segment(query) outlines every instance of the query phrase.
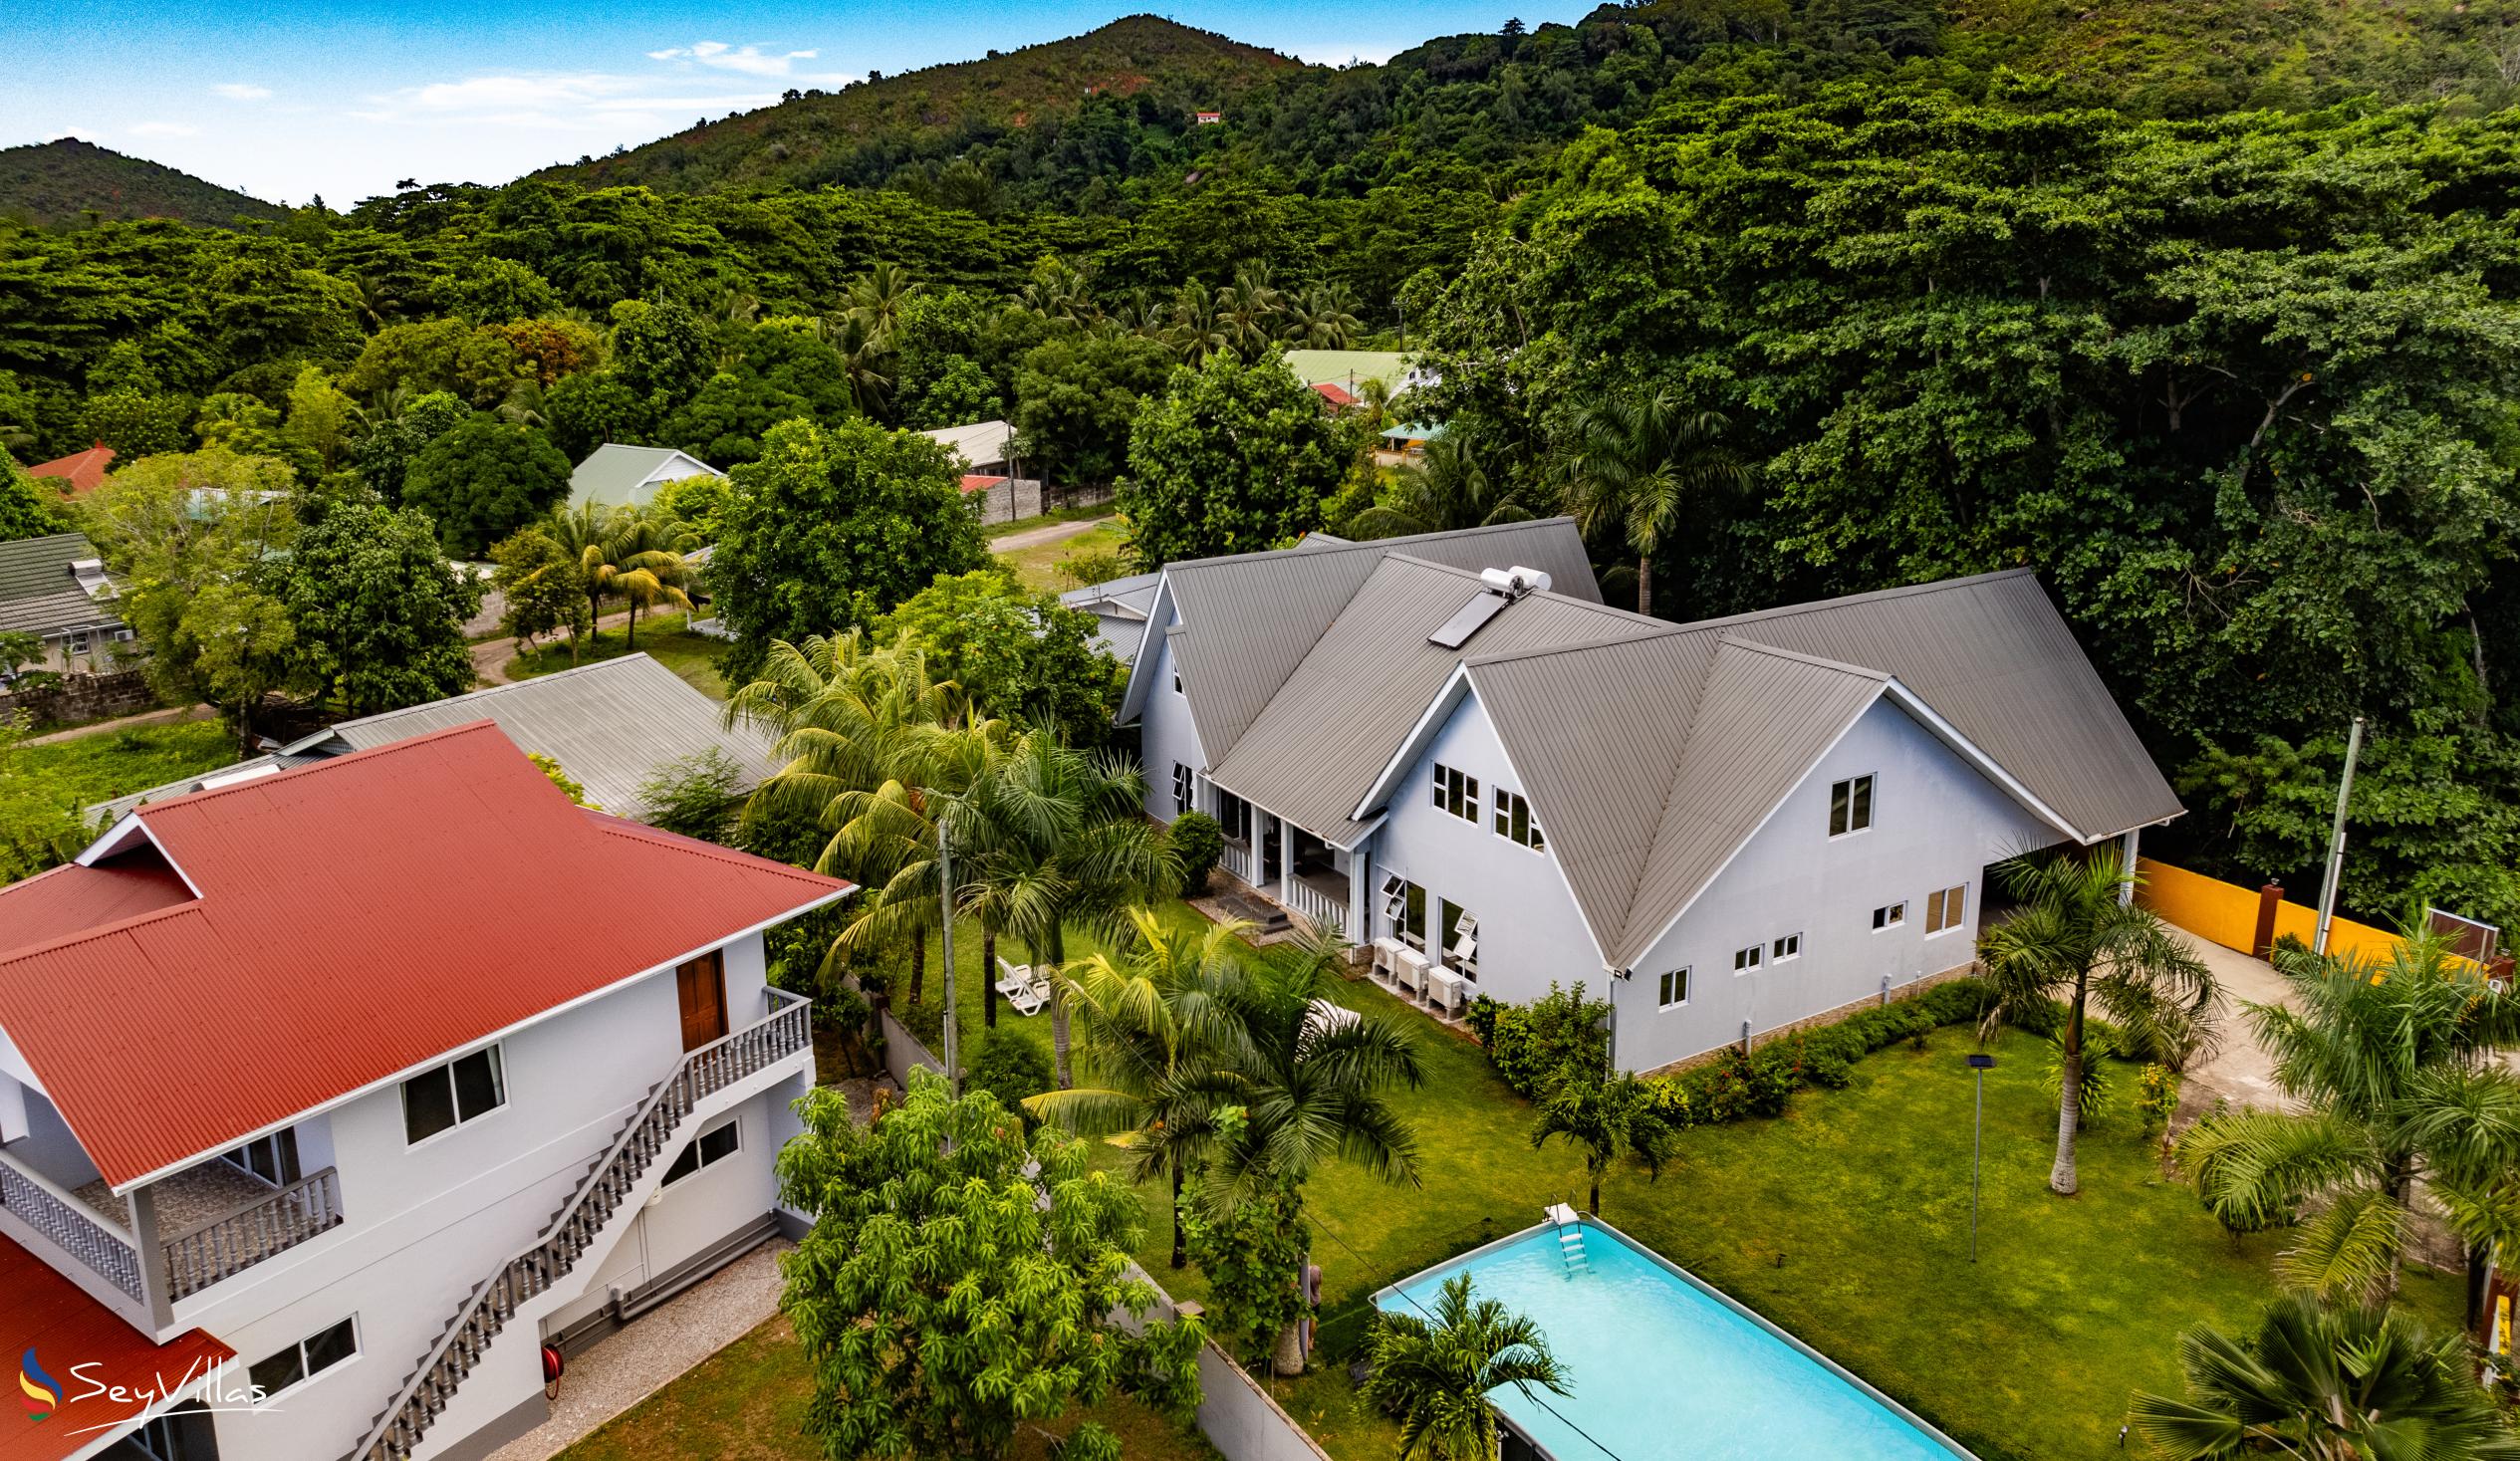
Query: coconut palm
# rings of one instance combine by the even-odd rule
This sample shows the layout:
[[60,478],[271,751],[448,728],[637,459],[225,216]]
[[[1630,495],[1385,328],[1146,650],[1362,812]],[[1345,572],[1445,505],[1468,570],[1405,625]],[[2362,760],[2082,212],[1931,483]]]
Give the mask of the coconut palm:
[[898,264],[889,261],[876,263],[870,271],[853,282],[847,291],[850,312],[866,321],[871,338],[888,347],[899,325],[902,311],[920,289],[907,270]]
[[1235,947],[1253,925],[1231,920],[1193,932],[1165,923],[1142,906],[1128,911],[1134,937],[1123,954],[1097,953],[1061,972],[1094,1085],[1045,1094],[1027,1102],[1038,1114],[1090,1136],[1130,1132],[1134,1181],[1166,1180],[1173,1198],[1171,1268],[1185,1265],[1185,1240],[1179,1209],[1186,1178],[1201,1162],[1218,1129],[1210,1076],[1239,1053],[1241,1031],[1229,1003],[1241,973]]
[[634,649],[636,623],[640,610],[665,603],[689,610],[692,606],[685,587],[692,575],[681,554],[699,545],[695,534],[681,522],[642,506],[626,506],[611,514],[608,533],[582,551],[582,565],[593,596],[616,594],[629,603],[628,647]]
[[[923,984],[926,940],[941,928],[944,912],[942,839],[949,836],[957,850],[972,836],[963,812],[972,787],[992,775],[1004,742],[1004,723],[985,720],[976,724],[910,729],[899,734],[891,778],[873,790],[841,792],[827,815],[840,821],[824,871],[844,871],[872,889],[835,942],[834,952],[843,955],[891,944],[909,947],[911,1001],[916,1002]],[[952,900],[959,912],[973,883],[972,861],[956,854]],[[983,948],[983,961],[994,960],[993,935]]]
[[1460,438],[1445,436],[1428,443],[1422,460],[1399,467],[1375,504],[1351,518],[1344,531],[1351,538],[1372,539],[1450,531],[1494,524],[1530,521],[1535,516],[1513,498],[1510,485],[1489,475]]
[[1343,286],[1316,284],[1285,294],[1277,320],[1277,339],[1291,347],[1333,350],[1347,350],[1364,331],[1353,295]]
[[887,372],[890,344],[866,315],[851,311],[836,315],[826,315],[817,320],[818,335],[840,358],[842,382],[850,392],[853,407],[863,416],[880,418],[889,400],[894,378]]
[[[957,858],[967,855],[969,884],[1005,913],[1005,925],[1055,970],[1066,966],[1066,935],[1072,926],[1118,934],[1127,927],[1127,909],[1172,893],[1180,882],[1179,862],[1161,832],[1143,817],[1144,778],[1134,763],[1108,752],[1087,753],[1067,746],[1053,733],[1035,728],[1019,737],[989,774],[969,789],[968,838],[956,839]],[[1050,1004],[1058,1089],[1072,1088],[1071,1031],[1064,981],[1054,980]]]
[[1215,293],[1215,321],[1226,345],[1248,361],[1265,353],[1276,338],[1276,326],[1286,298],[1274,284],[1269,266],[1261,262],[1243,264],[1230,284],[1218,288]]
[[2457,1335],[2433,1335],[2408,1314],[2376,1306],[2324,1304],[2310,1295],[2290,1295],[2268,1308],[2255,1335],[2235,1339],[2202,1325],[2181,1336],[2180,1360],[2187,1384],[2184,1398],[2139,1392],[2130,1409],[2133,1428],[2159,1456],[2178,1461],[2277,1455],[2312,1461],[2520,1461],[2520,1439],[2488,1392],[2475,1383],[2464,1340]]
[[2063,1196],[2078,1190],[2076,1155],[2088,1016],[2095,1000],[2135,1048],[2176,1069],[2209,1037],[2215,986],[2210,971],[2157,915],[2121,895],[2142,876],[2114,846],[2082,855],[2012,857],[1998,866],[1995,876],[2022,904],[1983,934],[1980,951],[1999,998],[1990,1020],[2027,1018],[2061,1000],[2065,1006],[2059,1042],[2060,1084],[2058,1143],[2049,1186]]
[[1589,1188],[1588,1212],[1600,1216],[1602,1179],[1611,1166],[1624,1157],[1634,1158],[1653,1179],[1658,1177],[1673,1130],[1657,1113],[1648,1087],[1629,1073],[1573,1066],[1561,1073],[1543,1095],[1531,1140],[1535,1150],[1542,1149],[1551,1137],[1561,1138],[1584,1152]]
[[1738,487],[1747,481],[1747,472],[1722,441],[1730,423],[1718,412],[1690,409],[1678,392],[1664,388],[1610,395],[1576,409],[1559,456],[1565,505],[1587,534],[1615,530],[1638,561],[1638,612],[1652,613],[1652,557],[1695,499]]
[[[548,527],[564,553],[578,564],[588,600],[588,612],[585,622],[590,633],[600,621],[604,589],[587,569],[587,564],[605,559],[613,532],[614,510],[591,500],[555,509]],[[572,636],[573,660],[577,650],[577,630],[573,625]]]
[[1571,1393],[1565,1369],[1554,1356],[1539,1326],[1494,1300],[1473,1300],[1473,1278],[1465,1272],[1445,1281],[1430,1316],[1402,1309],[1380,1315],[1370,1350],[1373,1372],[1363,1387],[1366,1398],[1400,1418],[1399,1454],[1403,1461],[1486,1461],[1498,1453],[1497,1420],[1488,1395],[1509,1384],[1528,1396],[1535,1385],[1561,1395]]
[[2300,1111],[2246,1109],[2208,1117],[2182,1135],[2175,1150],[2209,1209],[2235,1232],[2284,1223],[2313,1198],[2323,1203],[2278,1263],[2287,1282],[2328,1295],[2366,1296],[2394,1288],[2414,1184],[2421,1179],[2440,1192],[2471,1246],[2471,1309],[2481,1304],[2482,1247],[2495,1236],[2494,1194],[2520,1174],[2520,1081],[2492,1058],[2515,1043],[2515,1005],[2456,963],[2438,937],[2415,928],[2383,959],[2279,954],[2291,1004],[2248,1006],[2248,1018],[2272,1056],[2277,1085],[2304,1105]]

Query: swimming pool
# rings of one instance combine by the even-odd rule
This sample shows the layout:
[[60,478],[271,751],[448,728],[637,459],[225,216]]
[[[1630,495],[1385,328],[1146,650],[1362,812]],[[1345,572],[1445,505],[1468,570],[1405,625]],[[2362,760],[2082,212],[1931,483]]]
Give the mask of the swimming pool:
[[1489,1396],[1501,1412],[1557,1461],[1634,1461],[1684,1456],[1693,1461],[1778,1461],[1805,1457],[1849,1461],[1950,1461],[1970,1454],[1865,1384],[1614,1230],[1587,1218],[1583,1225],[1584,1263],[1570,1264],[1551,1223],[1511,1236],[1376,1294],[1381,1309],[1433,1309],[1443,1282],[1466,1269],[1474,1278],[1474,1298],[1492,1298],[1536,1322],[1571,1378],[1571,1396],[1539,1392],[1547,1407],[1507,1386]]

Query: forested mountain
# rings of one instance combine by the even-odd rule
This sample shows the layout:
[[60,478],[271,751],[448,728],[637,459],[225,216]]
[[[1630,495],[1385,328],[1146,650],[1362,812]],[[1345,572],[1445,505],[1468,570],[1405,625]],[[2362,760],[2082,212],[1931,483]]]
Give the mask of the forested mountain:
[[210,226],[233,227],[241,220],[272,220],[286,215],[287,209],[210,183],[180,171],[71,137],[41,143],[0,149],[0,216],[52,227],[75,226],[92,213],[102,218],[124,220],[162,218]]

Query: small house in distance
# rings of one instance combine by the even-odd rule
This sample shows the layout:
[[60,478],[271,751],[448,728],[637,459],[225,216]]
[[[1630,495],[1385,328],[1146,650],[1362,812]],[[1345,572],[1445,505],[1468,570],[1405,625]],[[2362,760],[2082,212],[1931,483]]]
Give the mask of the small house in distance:
[[572,472],[570,504],[573,509],[591,502],[612,506],[645,506],[663,484],[703,476],[724,477],[723,471],[677,449],[607,443],[597,448]]
[[104,482],[117,455],[116,451],[100,441],[88,449],[62,458],[35,464],[27,468],[28,474],[41,485],[59,490],[66,497],[83,497],[97,490]]
[[69,669],[89,665],[109,643],[133,639],[116,614],[101,563],[88,539],[75,532],[0,543],[0,631],[33,634],[43,646],[32,667],[42,669]]
[[1021,476],[1017,470],[1013,427],[1005,420],[993,420],[925,430],[920,433],[944,446],[957,458],[962,471],[961,487],[983,523],[1010,522],[1041,515],[1043,508],[1042,482]]

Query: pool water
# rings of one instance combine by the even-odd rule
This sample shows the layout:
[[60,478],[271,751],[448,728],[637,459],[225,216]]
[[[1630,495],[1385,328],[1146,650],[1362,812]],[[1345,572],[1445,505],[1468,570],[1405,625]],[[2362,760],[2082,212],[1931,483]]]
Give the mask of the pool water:
[[1944,1461],[1967,1456],[1728,1304],[1668,1271],[1614,1232],[1589,1223],[1584,1228],[1587,1268],[1571,1270],[1549,1226],[1419,1275],[1376,1297],[1383,1309],[1434,1310],[1443,1282],[1467,1268],[1474,1278],[1473,1299],[1494,1299],[1536,1322],[1570,1379],[1571,1396],[1535,1391],[1548,1407],[1508,1385],[1490,1394],[1498,1408],[1559,1461],[1632,1461],[1683,1457],[1696,1461],[1781,1461],[1804,1457],[1850,1461]]

